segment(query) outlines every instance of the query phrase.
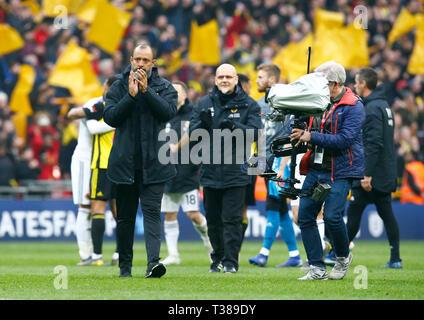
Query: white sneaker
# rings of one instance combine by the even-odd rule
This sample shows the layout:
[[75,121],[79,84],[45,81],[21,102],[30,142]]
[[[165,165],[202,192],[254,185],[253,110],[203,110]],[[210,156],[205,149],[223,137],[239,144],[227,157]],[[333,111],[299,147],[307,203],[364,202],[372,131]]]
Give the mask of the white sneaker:
[[350,265],[352,261],[352,255],[350,252],[348,258],[342,257],[336,257],[336,262],[330,274],[329,279],[334,280],[340,280],[344,278]]
[[161,263],[164,265],[177,264],[177,265],[181,263],[181,259],[178,257],[180,256],[170,255],[168,257],[164,259]]
[[307,261],[299,268],[302,270],[308,271],[310,268],[309,262]]
[[309,269],[305,276],[297,279],[300,280],[327,280],[328,278],[328,274],[325,268],[321,268],[317,266],[311,265],[310,264]]
[[79,263],[77,263],[77,266],[85,266],[90,265],[93,261],[91,257],[90,257],[86,259],[81,259]]

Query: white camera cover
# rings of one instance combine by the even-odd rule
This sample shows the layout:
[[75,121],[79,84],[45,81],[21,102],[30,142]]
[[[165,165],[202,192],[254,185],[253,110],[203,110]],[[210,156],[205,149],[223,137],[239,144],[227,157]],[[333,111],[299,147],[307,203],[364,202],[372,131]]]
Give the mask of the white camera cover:
[[285,113],[301,113],[305,116],[318,114],[322,114],[326,109],[330,101],[330,94],[327,80],[323,73],[319,72],[316,72],[307,74],[299,78],[295,81],[289,84],[277,84],[272,86],[268,94],[267,100],[271,107],[272,108]]

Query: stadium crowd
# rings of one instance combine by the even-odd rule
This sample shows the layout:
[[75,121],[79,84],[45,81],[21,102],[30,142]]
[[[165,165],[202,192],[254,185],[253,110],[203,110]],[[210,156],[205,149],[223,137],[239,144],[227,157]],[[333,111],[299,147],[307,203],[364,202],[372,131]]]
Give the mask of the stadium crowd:
[[[321,8],[345,13],[349,23],[354,20],[353,7],[362,4],[368,8],[368,44],[370,55],[370,66],[377,70],[380,81],[385,84],[387,99],[395,115],[395,140],[397,149],[399,182],[402,177],[406,154],[412,151],[424,162],[424,75],[412,75],[407,72],[407,66],[414,44],[414,36],[411,32],[403,36],[390,47],[387,42],[388,34],[401,9],[406,5],[411,12],[423,11],[423,1],[385,0],[365,1],[347,0],[327,1],[323,0],[303,1],[280,0],[222,1],[165,0],[161,1],[141,0],[133,7],[131,21],[117,51],[111,55],[87,41],[83,23],[71,14],[68,29],[55,29],[52,18],[35,18],[29,7],[19,0],[0,0],[0,23],[9,25],[18,30],[25,43],[22,49],[0,57],[0,185],[18,185],[21,179],[69,179],[71,156],[76,144],[77,130],[74,123],[64,117],[69,107],[58,99],[70,95],[66,89],[49,86],[47,80],[58,58],[70,40],[75,40],[93,56],[92,66],[101,83],[107,78],[122,71],[139,40],[147,40],[156,51],[160,75],[171,81],[179,80],[189,84],[188,98],[195,103],[213,88],[214,83],[215,67],[189,63],[188,56],[191,23],[194,19],[200,25],[212,19],[218,20],[221,49],[221,61],[234,64],[239,73],[250,74],[261,63],[270,62],[280,49],[290,42],[299,41],[313,30],[314,8]],[[26,139],[18,137],[9,104],[12,93],[17,83],[19,71],[22,64],[29,64],[36,69],[36,80],[29,96],[34,115],[28,118]],[[358,70],[348,70],[346,85],[354,90],[354,76]],[[113,4],[118,7],[125,8],[125,0],[113,0]],[[177,53],[180,58],[175,65],[170,65]]]

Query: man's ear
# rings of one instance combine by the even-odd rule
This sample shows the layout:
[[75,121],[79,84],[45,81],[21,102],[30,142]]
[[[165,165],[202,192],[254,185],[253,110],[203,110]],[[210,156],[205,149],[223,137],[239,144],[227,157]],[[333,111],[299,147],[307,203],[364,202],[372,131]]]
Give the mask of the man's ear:
[[156,59],[152,59],[152,65],[155,66],[156,66],[157,60]]

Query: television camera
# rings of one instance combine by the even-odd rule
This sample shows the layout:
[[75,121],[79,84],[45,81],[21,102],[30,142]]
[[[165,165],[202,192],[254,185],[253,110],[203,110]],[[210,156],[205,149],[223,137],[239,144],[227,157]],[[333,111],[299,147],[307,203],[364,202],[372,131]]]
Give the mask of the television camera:
[[[328,81],[324,74],[317,72],[309,74],[309,60],[308,62],[308,73],[290,84],[277,84],[271,87],[265,97],[266,102],[269,103],[272,111],[267,115],[267,119],[271,121],[284,121],[287,115],[293,116],[292,128],[305,129],[305,123],[301,119],[302,117],[319,116],[325,112],[330,104],[330,97],[328,85]],[[279,193],[282,197],[296,199],[297,197],[310,196],[317,201],[324,201],[331,188],[330,184],[324,183],[318,183],[309,191],[302,193],[301,189],[296,188],[294,185],[301,182],[295,178],[296,158],[297,155],[307,152],[307,143],[302,143],[295,147],[296,141],[290,141],[290,136],[283,136],[275,139],[271,142],[270,151],[276,157],[291,156],[290,173],[290,177],[286,179],[277,178],[277,173],[272,170],[268,167],[260,176],[280,183],[285,183],[289,186],[281,189]]]

